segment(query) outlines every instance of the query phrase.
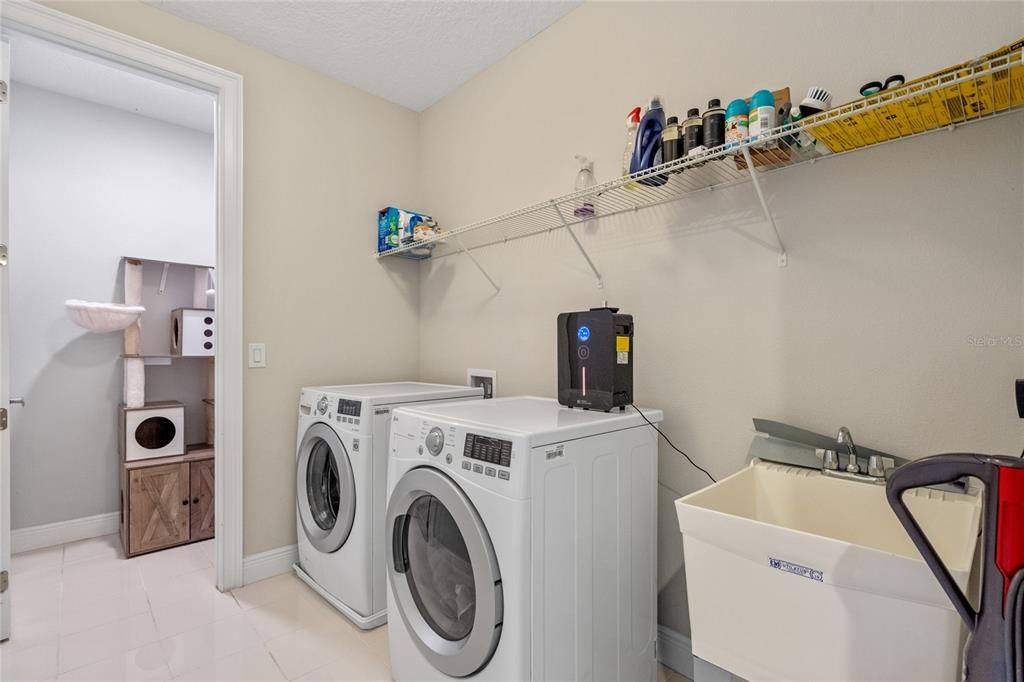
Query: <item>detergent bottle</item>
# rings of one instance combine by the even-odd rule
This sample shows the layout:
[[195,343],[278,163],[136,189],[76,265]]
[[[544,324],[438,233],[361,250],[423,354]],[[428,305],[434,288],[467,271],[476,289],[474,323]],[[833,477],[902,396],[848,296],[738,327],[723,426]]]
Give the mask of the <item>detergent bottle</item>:
[[[626,143],[623,155],[622,166],[622,175],[627,177],[630,173],[630,167],[632,158],[634,151],[638,128],[643,112],[643,107],[637,106],[627,115],[626,132]],[[640,185],[631,181],[623,185],[628,189],[638,189]]]
[[[629,170],[631,174],[645,171],[662,163],[662,151],[661,136],[666,124],[665,114],[658,96],[653,96],[647,111],[638,124],[635,144]],[[659,186],[665,184],[668,178],[664,175],[654,175],[642,178],[637,182],[650,186]]]

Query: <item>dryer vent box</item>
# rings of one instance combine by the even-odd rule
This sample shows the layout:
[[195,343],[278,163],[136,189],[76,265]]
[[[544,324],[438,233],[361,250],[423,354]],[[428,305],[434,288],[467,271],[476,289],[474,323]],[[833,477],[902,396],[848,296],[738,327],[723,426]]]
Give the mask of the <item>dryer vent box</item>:
[[215,351],[215,321],[213,309],[180,308],[172,311],[171,338],[171,354],[176,357],[187,356],[213,356]]

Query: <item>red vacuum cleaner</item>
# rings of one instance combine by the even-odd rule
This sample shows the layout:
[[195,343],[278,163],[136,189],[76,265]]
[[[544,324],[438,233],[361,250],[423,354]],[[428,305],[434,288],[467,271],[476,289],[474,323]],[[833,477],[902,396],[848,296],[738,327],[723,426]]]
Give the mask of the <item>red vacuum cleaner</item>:
[[[964,679],[973,682],[1024,682],[1024,459],[970,454],[944,454],[917,460],[893,470],[887,483],[887,495],[889,503],[970,631],[964,659]],[[980,606],[976,611],[958,586],[902,500],[903,492],[914,488],[950,483],[967,476],[978,478],[985,484],[984,499],[982,589]]]

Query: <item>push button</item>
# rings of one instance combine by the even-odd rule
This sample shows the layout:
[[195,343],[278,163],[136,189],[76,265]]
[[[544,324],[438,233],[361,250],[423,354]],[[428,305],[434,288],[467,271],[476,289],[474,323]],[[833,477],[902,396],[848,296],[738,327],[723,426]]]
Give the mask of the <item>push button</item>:
[[490,477],[495,477],[496,475],[496,469],[493,467],[486,467],[485,474]]
[[473,472],[476,473],[482,473],[483,471],[483,466],[479,464],[473,464]]
[[498,473],[498,478],[504,480],[510,480],[510,472],[509,472],[505,470],[499,470]]
[[588,346],[580,346],[578,349],[578,354],[579,358],[585,360],[589,358],[590,351]]
[[463,461],[462,464],[462,469],[466,470],[468,471],[472,469],[472,465],[471,462],[467,461]]

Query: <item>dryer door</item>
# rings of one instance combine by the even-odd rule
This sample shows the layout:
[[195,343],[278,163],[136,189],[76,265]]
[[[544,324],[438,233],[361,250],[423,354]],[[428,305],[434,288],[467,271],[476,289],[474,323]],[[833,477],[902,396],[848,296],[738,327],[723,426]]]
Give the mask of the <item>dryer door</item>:
[[499,567],[487,530],[470,500],[454,480],[434,468],[417,468],[406,473],[397,484],[390,498],[387,520],[391,541],[387,543],[389,576],[395,603],[407,629],[420,650],[438,671],[454,677],[466,677],[482,669],[491,659],[500,638],[503,615],[503,599]]
[[356,507],[355,485],[352,467],[347,451],[337,434],[329,425],[319,422],[308,427],[299,446],[297,456],[297,512],[307,537],[313,546],[322,553],[336,552],[346,541],[352,528]]

